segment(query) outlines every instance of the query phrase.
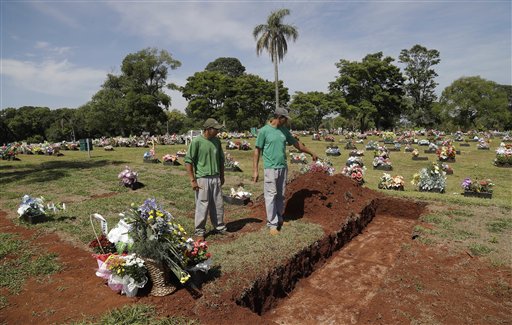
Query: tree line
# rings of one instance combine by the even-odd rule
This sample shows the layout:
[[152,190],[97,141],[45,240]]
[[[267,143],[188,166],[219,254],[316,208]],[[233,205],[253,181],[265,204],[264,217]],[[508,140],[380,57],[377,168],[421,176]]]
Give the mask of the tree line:
[[[8,108],[0,111],[0,143],[25,140],[31,142],[72,140],[87,137],[140,135],[143,131],[155,134],[182,133],[191,128],[198,128],[207,117],[215,117],[229,130],[240,131],[262,126],[277,106],[288,107],[292,116],[292,129],[344,128],[354,130],[409,128],[435,128],[449,130],[487,129],[508,130],[512,129],[512,86],[499,84],[476,76],[459,78],[443,90],[439,99],[435,93],[437,73],[434,68],[440,61],[439,51],[418,45],[401,51],[398,60],[403,66],[403,72],[395,63],[395,59],[380,52],[367,54],[361,61],[338,60],[335,64],[339,74],[328,84],[328,91],[297,92],[291,96],[278,75],[278,62],[282,61],[288,49],[287,40],[297,40],[298,28],[283,23],[284,17],[290,13],[286,8],[271,13],[266,23],[256,26],[253,32],[257,55],[267,50],[274,66],[275,81],[271,82],[253,74],[246,73],[243,65],[237,58],[223,57],[210,62],[204,69],[187,78],[186,84],[181,86],[166,82],[170,71],[182,66],[168,51],[149,48],[127,55],[122,62],[120,75],[108,74],[102,86],[89,102],[77,108],[63,108],[52,110],[46,107],[34,107]],[[166,93],[166,89],[178,90],[188,102],[184,112],[171,108],[171,97]]]

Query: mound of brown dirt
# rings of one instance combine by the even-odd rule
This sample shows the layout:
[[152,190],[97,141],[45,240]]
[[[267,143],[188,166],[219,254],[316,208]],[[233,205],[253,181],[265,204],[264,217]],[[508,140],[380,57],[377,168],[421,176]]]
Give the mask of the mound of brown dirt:
[[[338,174],[331,176],[321,173],[309,173],[298,176],[287,185],[286,194],[285,220],[293,220],[302,219],[316,223],[322,226],[327,233],[338,230],[345,221],[347,217],[353,213],[358,213],[374,199],[382,195],[372,190],[362,187],[358,185],[348,177]],[[256,217],[266,216],[264,200],[258,200],[253,207],[253,216]]]

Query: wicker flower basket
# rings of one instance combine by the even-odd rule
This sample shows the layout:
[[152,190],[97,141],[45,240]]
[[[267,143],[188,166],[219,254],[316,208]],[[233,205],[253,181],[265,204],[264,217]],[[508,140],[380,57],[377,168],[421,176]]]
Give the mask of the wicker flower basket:
[[165,296],[170,294],[177,290],[177,287],[169,283],[170,274],[168,268],[162,264],[155,261],[154,259],[144,258],[145,265],[148,269],[149,279],[151,280],[152,286],[151,290],[149,295],[154,296]]

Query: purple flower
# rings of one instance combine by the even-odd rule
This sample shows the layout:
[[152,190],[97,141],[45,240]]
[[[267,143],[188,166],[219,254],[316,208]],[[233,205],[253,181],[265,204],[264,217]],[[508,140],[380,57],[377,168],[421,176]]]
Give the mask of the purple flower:
[[472,182],[471,178],[467,177],[467,179],[466,177],[462,183],[461,182],[461,187],[466,190],[469,190],[472,184]]

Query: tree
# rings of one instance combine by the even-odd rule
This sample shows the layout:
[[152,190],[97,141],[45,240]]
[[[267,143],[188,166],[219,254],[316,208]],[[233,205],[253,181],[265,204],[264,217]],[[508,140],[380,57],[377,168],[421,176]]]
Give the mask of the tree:
[[412,111],[408,112],[408,119],[418,125],[432,127],[435,121],[432,112],[432,105],[437,99],[435,92],[437,84],[433,79],[438,76],[432,67],[440,62],[439,55],[441,54],[436,49],[430,50],[420,45],[414,45],[410,50],[404,49],[402,50],[399,57],[399,62],[404,63],[406,80],[405,88],[407,95],[412,98]]
[[298,37],[298,32],[295,26],[282,24],[284,16],[289,15],[290,11],[287,9],[282,9],[271,12],[267,20],[267,24],[261,24],[256,26],[253,31],[253,35],[257,43],[256,50],[258,57],[265,49],[269,54],[274,65],[275,87],[275,100],[276,108],[279,107],[279,91],[278,62],[282,61],[287,51],[287,40],[292,39],[294,42]]
[[399,68],[391,63],[395,60],[390,57],[383,57],[382,52],[366,55],[361,62],[344,60],[340,60],[336,65],[339,70],[339,76],[328,85],[331,92],[339,92],[345,99],[348,106],[346,119],[356,119],[360,121],[359,126],[361,131],[365,131],[371,123],[379,129],[388,129],[394,127],[402,109],[402,98],[404,94],[403,85],[404,80]]
[[238,77],[244,74],[245,68],[237,58],[221,57],[210,63],[206,66],[205,70],[214,72],[215,71],[220,72],[227,75],[231,77]]
[[184,129],[185,123],[187,116],[182,112],[174,108],[171,112],[167,113],[167,119],[168,117],[167,126],[167,133],[171,134],[174,133],[181,133],[185,131]]
[[346,106],[344,99],[333,94],[327,94],[317,91],[304,93],[302,92],[296,92],[292,99],[290,106],[290,111],[293,115],[292,123],[296,128],[303,129],[312,128],[317,131],[322,123],[323,119],[328,115],[335,112],[344,110]]
[[492,81],[486,80],[478,76],[474,77],[463,77],[454,81],[451,85],[445,88],[442,93],[440,100],[441,111],[444,118],[452,121],[453,124],[465,130],[472,128],[485,129],[503,129],[510,125],[512,120],[512,114],[509,104],[509,92],[507,92],[507,88]]

